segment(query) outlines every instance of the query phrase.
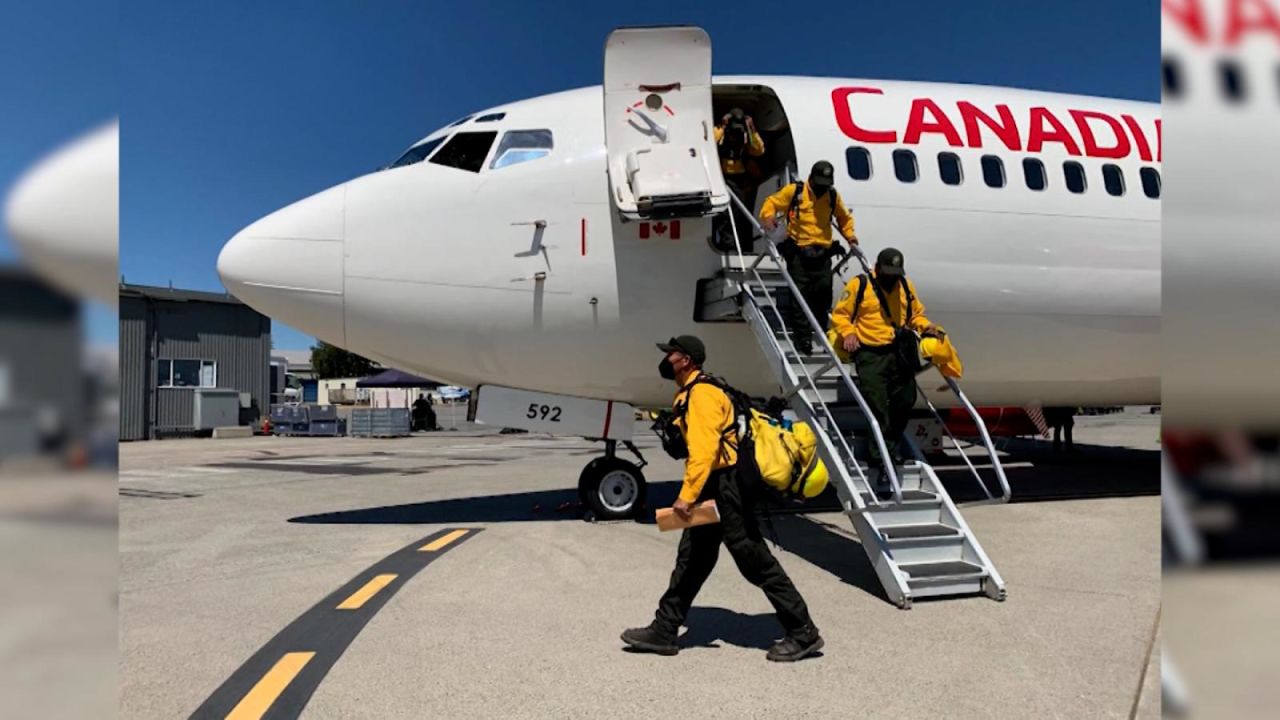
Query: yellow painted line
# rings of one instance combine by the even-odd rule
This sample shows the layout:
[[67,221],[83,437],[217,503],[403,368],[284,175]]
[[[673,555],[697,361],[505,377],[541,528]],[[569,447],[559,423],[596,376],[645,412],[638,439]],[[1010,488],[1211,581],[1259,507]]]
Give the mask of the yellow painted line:
[[358,609],[381,590],[397,578],[398,574],[382,574],[374,577],[362,587],[336,607],[337,609],[346,610],[353,610]]
[[439,550],[454,542],[469,533],[470,531],[466,529],[459,529],[451,532],[419,548],[419,552],[434,552]]
[[263,716],[279,696],[311,659],[315,656],[316,652],[292,652],[284,655],[245,696],[227,716],[227,720],[257,720]]

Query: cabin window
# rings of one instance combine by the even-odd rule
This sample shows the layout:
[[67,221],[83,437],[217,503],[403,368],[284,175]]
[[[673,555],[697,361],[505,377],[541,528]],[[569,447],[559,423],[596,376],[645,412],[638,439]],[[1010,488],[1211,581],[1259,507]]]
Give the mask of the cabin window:
[[1047,177],[1044,165],[1040,160],[1032,158],[1025,158],[1022,163],[1026,183],[1028,188],[1035,191],[1042,191],[1046,189],[1047,185]]
[[1105,164],[1102,168],[1105,189],[1109,195],[1118,197],[1125,195],[1125,185],[1122,170],[1118,165],[1112,164]]
[[430,159],[430,163],[478,173],[482,168],[489,151],[498,133],[492,131],[488,132],[458,132]]
[[500,143],[489,168],[496,169],[538,159],[547,155],[552,151],[554,143],[551,130],[539,129],[541,130],[527,130],[507,131]]
[[1231,60],[1223,60],[1218,67],[1223,96],[1229,101],[1235,103],[1241,102],[1245,99],[1246,91],[1244,77],[1239,63]]
[[960,159],[955,153],[947,152],[943,152],[938,154],[938,160],[939,172],[942,180],[945,184],[954,186],[962,184],[963,179],[963,174]]
[[993,155],[984,155],[981,159],[981,165],[985,184],[990,187],[995,188],[1003,188],[1006,183],[1006,177],[1003,162],[1000,157]]
[[1164,94],[1172,99],[1182,95],[1183,89],[1181,66],[1176,59],[1167,57],[1162,60],[1162,81]]
[[918,169],[917,160],[914,152],[907,150],[894,150],[893,157],[896,177],[900,182],[913,183],[918,179]]
[[1063,164],[1065,182],[1067,187],[1070,192],[1078,194],[1086,192],[1087,184],[1084,169],[1080,163],[1073,161],[1068,161]]
[[407,151],[389,167],[393,168],[397,168],[418,163],[424,160],[445,140],[444,136],[423,142],[411,148]]
[[849,174],[852,179],[864,181],[869,180],[872,174],[871,156],[868,150],[863,147],[851,147],[846,150],[846,160]]
[[1148,198],[1157,199],[1161,196],[1162,188],[1162,180],[1159,171],[1151,167],[1145,167],[1140,169],[1140,176],[1144,193]]

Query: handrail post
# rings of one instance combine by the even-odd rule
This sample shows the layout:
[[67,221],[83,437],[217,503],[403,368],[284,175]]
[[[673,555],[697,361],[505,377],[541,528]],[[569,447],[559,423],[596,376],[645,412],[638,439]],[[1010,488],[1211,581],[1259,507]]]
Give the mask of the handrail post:
[[945,381],[973,419],[985,447],[992,460],[992,464],[1001,486],[1002,496],[998,502],[1003,503],[1008,502],[1011,497],[1011,489],[987,429],[979,414],[960,388],[955,379],[944,375]]

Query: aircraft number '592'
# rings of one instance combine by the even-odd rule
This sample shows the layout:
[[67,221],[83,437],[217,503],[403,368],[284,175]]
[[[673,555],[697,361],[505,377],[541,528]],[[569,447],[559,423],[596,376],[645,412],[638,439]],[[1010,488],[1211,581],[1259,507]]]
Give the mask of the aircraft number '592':
[[540,419],[552,422],[560,422],[560,417],[562,412],[561,408],[557,406],[539,405],[536,403],[531,403],[528,408],[526,416],[531,419]]

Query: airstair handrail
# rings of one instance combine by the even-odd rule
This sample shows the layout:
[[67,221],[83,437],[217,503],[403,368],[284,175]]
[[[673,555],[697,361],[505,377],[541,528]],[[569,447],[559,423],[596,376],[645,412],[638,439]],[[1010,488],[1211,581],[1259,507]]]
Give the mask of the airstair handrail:
[[[786,266],[777,249],[757,220],[734,193],[729,192],[730,200],[763,236],[768,253],[779,267],[781,275],[804,316],[809,323],[823,351],[834,364],[844,384],[856,401],[867,420],[881,457],[894,499],[898,503],[902,503],[902,489],[882,432],[874,415],[843,364],[836,355],[819,323],[805,302],[802,294],[786,270]],[[733,208],[729,209],[729,217],[740,261],[745,267],[746,263],[737,234]],[[864,478],[872,502],[877,503],[875,490]],[[749,270],[763,287],[763,281],[754,264]],[[815,397],[825,407],[819,393],[815,393]],[[807,368],[802,360],[800,364],[807,376]],[[857,463],[850,450],[850,456],[856,469]],[[843,433],[836,427],[835,432],[843,439]],[[851,252],[857,252],[857,248],[851,248]]]

